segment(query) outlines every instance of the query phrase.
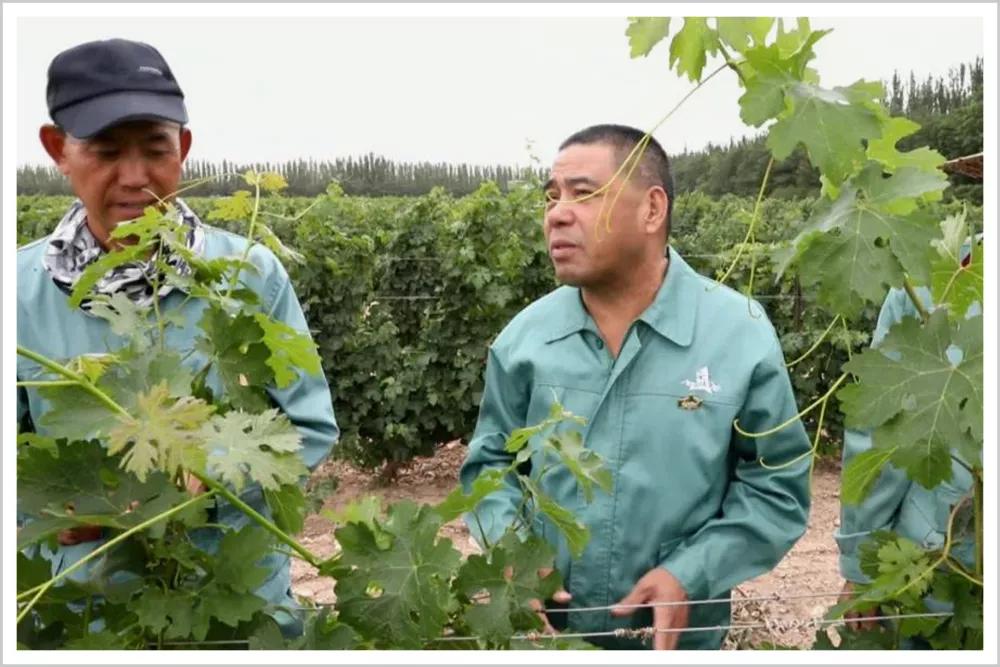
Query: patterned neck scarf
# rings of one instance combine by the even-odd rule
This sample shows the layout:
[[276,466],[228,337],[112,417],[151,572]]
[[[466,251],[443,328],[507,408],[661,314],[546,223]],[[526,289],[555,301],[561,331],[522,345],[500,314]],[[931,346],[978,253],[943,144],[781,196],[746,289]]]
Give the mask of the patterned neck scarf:
[[[87,225],[87,214],[82,202],[76,200],[51,235],[42,263],[57,286],[67,294],[71,294],[75,285],[86,268],[101,257],[105,252]],[[110,296],[120,292],[139,307],[148,307],[152,304],[156,272],[156,254],[149,259],[132,261],[111,270],[99,280],[93,290],[99,294]],[[195,213],[181,199],[175,199],[174,204],[183,223],[188,226],[187,241],[188,249],[197,254],[201,254],[204,247],[205,236],[203,226]],[[181,257],[172,253],[166,256],[167,263],[182,275],[190,275],[191,269]],[[161,280],[159,296],[164,297],[174,289],[173,285]],[[91,299],[84,299],[80,308],[89,313]]]

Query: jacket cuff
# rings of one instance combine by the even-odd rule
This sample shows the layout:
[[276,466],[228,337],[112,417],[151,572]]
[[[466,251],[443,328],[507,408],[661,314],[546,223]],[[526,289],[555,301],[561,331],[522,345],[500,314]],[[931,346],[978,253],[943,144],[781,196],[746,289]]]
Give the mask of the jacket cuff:
[[689,600],[696,600],[707,599],[711,597],[708,587],[708,582],[704,569],[705,560],[701,555],[699,550],[696,546],[676,549],[665,559],[660,563],[660,567],[666,570],[675,577],[684,589]]
[[846,580],[856,583],[868,583],[869,579],[861,570],[858,557],[854,554],[841,554],[839,558],[839,565],[841,576]]

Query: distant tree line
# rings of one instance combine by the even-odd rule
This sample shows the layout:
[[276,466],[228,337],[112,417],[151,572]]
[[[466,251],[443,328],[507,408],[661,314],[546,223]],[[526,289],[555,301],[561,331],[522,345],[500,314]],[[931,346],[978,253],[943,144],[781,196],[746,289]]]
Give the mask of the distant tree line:
[[[495,181],[503,191],[513,182],[542,174],[539,168],[419,162],[396,162],[375,154],[324,161],[302,159],[278,163],[235,164],[229,161],[188,160],[185,169],[185,180],[212,179],[188,192],[192,195],[224,195],[246,186],[240,177],[222,175],[239,173],[249,169],[277,171],[288,180],[288,195],[314,196],[324,191],[332,180],[338,181],[346,194],[365,196],[411,196],[425,194],[438,185],[456,197],[470,194],[484,181]],[[983,60],[952,68],[946,76],[919,80],[912,71],[907,78],[897,72],[885,83],[884,103],[893,115],[904,115],[923,125],[919,131],[899,142],[902,150],[928,145],[950,159],[982,151],[983,115]],[[740,139],[672,156],[677,192],[701,192],[715,197],[723,194],[756,195],[770,154],[762,136]],[[773,198],[815,197],[819,189],[818,175],[800,149],[773,168],[767,194]],[[21,166],[17,172],[17,194],[71,194],[67,182],[52,166]],[[982,185],[963,176],[952,175],[953,195],[982,203]]]
[[[922,125],[921,129],[897,144],[902,151],[927,145],[950,159],[981,152],[983,148],[983,60],[952,68],[947,76],[918,81],[913,72],[905,79],[897,72],[884,84],[885,92],[883,103],[894,116],[904,115]],[[732,140],[724,145],[711,144],[702,150],[681,153],[672,157],[677,192],[702,192],[711,196],[730,194],[749,196],[757,194],[770,155],[763,136]],[[767,194],[772,197],[791,198],[816,196],[820,188],[818,172],[811,167],[803,151],[799,148],[789,158],[773,166]],[[952,175],[953,194],[982,204],[982,184],[960,175]]]
[[[395,162],[373,153],[359,157],[339,158],[333,161],[299,160],[274,163],[236,163],[226,160],[215,162],[203,160],[188,160],[185,165],[184,180],[193,182],[203,180],[207,181],[185,193],[191,196],[227,195],[238,189],[246,189],[246,183],[237,175],[249,169],[277,172],[283,175],[288,183],[287,195],[314,196],[324,192],[331,181],[338,181],[346,194],[361,196],[415,196],[427,193],[438,185],[457,197],[474,192],[483,181],[494,181],[505,191],[511,182],[539,176],[540,171],[529,167],[487,166],[464,164]],[[68,184],[53,166],[21,166],[17,173],[17,194],[71,194]]]

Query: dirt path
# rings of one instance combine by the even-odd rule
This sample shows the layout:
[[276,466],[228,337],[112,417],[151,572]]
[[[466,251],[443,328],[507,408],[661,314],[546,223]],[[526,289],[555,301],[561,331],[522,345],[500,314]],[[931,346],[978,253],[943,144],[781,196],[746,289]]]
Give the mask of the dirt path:
[[[799,596],[838,591],[842,584],[837,565],[837,550],[832,535],[839,518],[839,466],[834,463],[819,462],[814,473],[812,510],[806,534],[774,570],[737,588],[733,595],[733,623],[762,624],[776,619],[787,626],[791,619],[807,620],[820,615],[834,602],[833,596],[788,600],[739,602],[740,598]],[[367,495],[376,495],[386,503],[407,499],[420,503],[434,503],[444,498],[457,484],[457,474],[466,452],[462,443],[456,441],[439,447],[434,456],[416,459],[401,470],[398,479],[390,486],[380,486],[374,475],[360,471],[341,461],[329,461],[314,473],[316,477],[334,476],[338,481],[336,492],[326,500],[323,508],[336,509]],[[748,648],[766,642],[807,647],[813,642],[813,632],[789,627],[779,628],[772,627],[731,633],[726,648]],[[317,576],[315,569],[300,560],[292,560],[293,590],[299,597],[321,603],[334,602],[332,579]],[[338,547],[333,537],[333,524],[323,516],[314,515],[307,518],[305,528],[299,538],[303,545],[319,555],[332,555]],[[475,553],[477,548],[460,519],[444,525],[441,534],[450,538],[463,554]]]

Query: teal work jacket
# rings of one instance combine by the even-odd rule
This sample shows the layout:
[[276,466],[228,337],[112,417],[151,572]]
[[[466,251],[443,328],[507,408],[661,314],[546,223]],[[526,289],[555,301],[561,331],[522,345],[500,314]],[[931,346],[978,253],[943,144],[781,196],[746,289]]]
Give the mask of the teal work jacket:
[[[583,430],[584,445],[601,456],[614,477],[610,495],[599,491],[588,505],[571,473],[561,465],[541,476],[542,489],[589,527],[591,538],[581,558],[572,559],[563,538],[546,518],[538,521],[534,529],[557,548],[556,564],[576,607],[615,605],[651,568],[664,567],[681,582],[690,600],[719,600],[690,607],[689,627],[728,625],[730,588],[772,569],[805,531],[809,506],[809,441],[802,426],[778,338],[760,305],[698,274],[671,248],[667,273],[654,301],[629,328],[617,359],[609,353],[576,288],[564,286],[528,306],[509,323],[490,348],[479,418],[460,477],[466,488],[485,469],[509,465],[512,459],[503,446],[512,430],[544,421],[554,400],[588,420]],[[485,499],[465,520],[479,541],[495,541],[514,521],[522,496],[512,479],[503,491]],[[606,611],[565,613],[566,628],[574,632],[601,632],[652,625],[648,610],[628,618],[614,618]],[[719,648],[726,632],[714,629],[683,633],[678,648]],[[744,431],[760,433],[790,420],[789,426],[757,439],[741,436],[732,427],[737,418]],[[610,648],[641,647],[635,641],[594,640]],[[531,476],[539,477],[541,453],[533,455]]]
[[[114,352],[128,341],[112,332],[107,321],[69,306],[68,297],[51,279],[42,262],[48,243],[47,237],[20,248],[17,254],[17,344],[56,360],[67,360],[84,354]],[[288,387],[268,391],[273,402],[302,433],[301,457],[312,470],[330,453],[339,435],[326,376],[302,374]],[[285,268],[269,249],[256,244],[248,255],[258,272],[243,271],[241,279],[260,296],[260,309],[301,332],[309,329]],[[178,289],[163,298],[162,309],[182,312],[185,325],[166,328],[166,345],[184,355],[190,352],[184,362],[194,373],[205,365],[207,358],[194,347],[198,323],[207,304],[202,299],[189,299]],[[272,573],[255,593],[276,605],[295,605],[291,596],[289,559],[285,554],[271,553],[262,564]],[[241,256],[247,246],[245,238],[206,225],[204,258]],[[42,546],[42,554],[52,562],[53,575],[62,571],[102,544],[105,539],[54,549]],[[30,417],[38,433],[45,434],[38,420],[47,411],[47,403],[34,388],[17,388],[18,423]],[[239,510],[219,498],[217,502],[217,522],[239,529],[251,521]],[[17,381],[50,378],[36,362],[17,356]],[[199,546],[213,553],[217,548],[222,535],[218,529],[198,529],[192,537]],[[242,492],[241,498],[264,515],[271,517],[259,485],[252,485]],[[213,369],[206,382],[216,395],[221,395],[222,385]],[[277,617],[285,628],[299,624],[282,613]],[[88,577],[87,565],[70,576],[82,580]]]

